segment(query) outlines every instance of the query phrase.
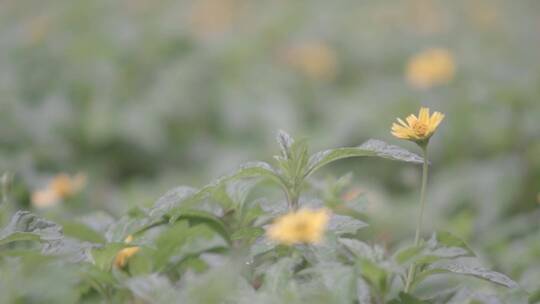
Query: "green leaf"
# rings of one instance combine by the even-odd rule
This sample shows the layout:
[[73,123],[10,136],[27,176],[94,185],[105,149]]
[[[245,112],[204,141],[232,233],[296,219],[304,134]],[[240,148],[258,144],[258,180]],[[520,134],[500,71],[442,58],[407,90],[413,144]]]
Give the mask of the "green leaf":
[[357,147],[350,147],[331,149],[319,152],[311,156],[309,160],[305,176],[308,176],[320,168],[330,163],[341,159],[353,157],[374,156],[395,160],[417,163],[423,163],[423,158],[398,146],[388,144],[379,140],[371,139]]
[[361,241],[355,239],[343,238],[339,238],[339,242],[345,246],[354,256],[354,261],[356,258],[360,258],[367,259],[373,262],[381,261],[383,259],[384,255],[383,249],[377,246],[373,247]]
[[37,235],[33,233],[23,232],[14,232],[6,236],[2,236],[0,240],[0,245],[3,245],[11,242],[18,241],[39,241],[40,237]]
[[234,172],[228,175],[226,175],[220,178],[214,183],[211,185],[215,186],[224,182],[233,180],[249,178],[258,178],[256,177],[268,178],[275,181],[280,181],[279,177],[272,167],[267,163],[259,161],[255,162],[249,162],[242,165]]
[[269,164],[262,162],[250,162],[240,166],[237,170],[230,174],[221,177],[197,191],[186,193],[182,197],[181,201],[173,204],[167,204],[171,207],[164,212],[175,219],[180,211],[177,209],[185,209],[194,208],[199,202],[212,196],[216,191],[220,191],[226,183],[248,178],[267,178],[283,186],[284,184],[280,177]]
[[385,293],[388,286],[387,282],[388,274],[385,269],[368,259],[358,258],[358,264],[360,272],[366,280],[370,282],[374,286],[383,294]]
[[47,242],[61,240],[63,237],[62,227],[60,225],[44,219],[27,211],[17,211],[12,217],[7,226],[0,230],[0,245],[15,241],[32,240],[39,240]]
[[387,159],[408,162],[416,163],[421,164],[425,160],[420,156],[405,149],[398,146],[389,144],[383,141],[374,139],[370,139],[365,142],[358,147],[364,150],[373,152],[376,156]]
[[463,240],[453,234],[449,232],[443,231],[439,231],[434,234],[434,235],[432,239],[436,242],[438,248],[446,247],[449,248],[455,247],[460,248],[466,250],[468,256],[473,256],[475,255],[473,251],[466,244]]
[[278,246],[275,242],[269,240],[265,237],[259,237],[255,242],[250,248],[250,252],[249,254],[250,258],[252,258],[258,255],[266,253],[271,251]]
[[197,189],[191,187],[185,186],[179,186],[179,187],[172,189],[167,192],[157,200],[153,208],[147,213],[151,218],[158,219],[164,216],[171,210],[180,206],[184,200],[192,197],[197,191]]
[[[254,293],[252,289],[244,280],[238,272],[241,267],[232,263],[223,266],[211,269],[203,274],[191,276],[183,282],[184,287],[181,291],[181,297],[175,299],[175,303],[206,304],[245,303],[258,303],[256,302],[245,302],[239,300],[250,294]],[[242,294],[244,297],[239,298]]]
[[399,297],[388,302],[388,304],[429,304],[428,302],[418,299],[411,295],[403,292],[400,292]]
[[286,132],[282,130],[279,130],[278,134],[276,139],[280,147],[281,153],[283,158],[286,159],[290,159],[291,157],[291,148],[294,143],[294,139]]
[[124,243],[109,243],[104,246],[92,249],[91,252],[94,261],[94,265],[99,269],[103,271],[108,271],[112,268],[112,264],[116,256],[119,251],[128,245]]
[[123,242],[128,235],[134,235],[156,225],[160,221],[166,224],[166,221],[161,220],[157,220],[150,217],[145,217],[141,215],[137,215],[134,217],[127,215],[122,217],[114,224],[109,226],[105,234],[107,241],[112,242]]
[[413,258],[418,256],[423,251],[425,247],[423,246],[410,246],[398,251],[394,256],[394,260],[399,264],[403,264],[412,260]]
[[463,275],[476,277],[508,288],[517,288],[520,286],[518,284],[507,276],[501,273],[496,272],[482,267],[465,265],[454,261],[442,261],[429,266],[425,273],[421,273],[418,278],[415,282],[415,284],[420,281],[424,279],[428,276],[434,274],[447,273],[451,273]]
[[365,280],[360,276],[358,276],[357,279],[356,290],[357,296],[356,298],[358,302],[358,304],[371,304],[371,294],[369,286]]
[[67,261],[75,263],[84,262],[92,262],[91,254],[92,244],[87,242],[82,242],[78,240],[69,238],[65,238],[60,240],[52,242],[48,242],[43,245],[42,250],[42,254],[47,255],[51,255],[60,257]]
[[540,289],[539,287],[536,291],[532,292],[529,298],[529,303],[533,304],[538,303],[540,303]]
[[104,294],[106,293],[102,286],[110,285],[116,285],[117,281],[111,272],[104,270],[97,266],[89,263],[82,264],[80,273],[83,279],[87,281],[90,285],[98,291]]
[[423,244],[420,246],[411,246],[399,251],[394,257],[395,260],[398,264],[407,266],[411,263],[420,264],[430,264],[441,260],[454,259],[465,257],[473,257],[474,254],[470,248],[460,239],[456,236],[448,232],[439,231],[441,232],[434,233],[432,237],[428,242]]
[[136,299],[141,300],[146,303],[174,303],[178,296],[178,295],[175,289],[166,277],[158,274],[151,274],[144,276],[139,276],[128,279],[125,283],[126,287],[132,292]]
[[330,163],[341,159],[353,157],[372,156],[377,155],[373,152],[355,147],[346,147],[342,148],[330,149],[318,152],[313,155],[309,158],[308,165],[305,175],[305,177],[310,175],[317,170],[326,165]]
[[279,294],[284,291],[289,283],[293,276],[293,270],[295,266],[299,263],[299,259],[289,258],[291,257],[286,257],[281,259],[277,262],[271,266],[264,273],[264,279],[262,287],[261,285],[261,290],[273,293]]
[[212,250],[225,248],[229,246],[228,242],[219,234],[215,230],[211,229],[208,225],[204,224],[200,224],[190,228],[184,245],[179,252],[175,257],[175,260],[180,260],[179,257],[183,258],[190,255],[197,255],[204,252]]
[[[311,282],[312,281],[316,280],[318,284],[310,287],[310,293],[314,294],[314,299],[318,296],[323,296],[328,299],[324,302],[335,303],[354,303],[354,300],[358,298],[357,287],[357,280],[353,268],[334,262],[332,263],[324,263],[315,265],[314,267],[305,269],[298,273],[299,276],[303,275],[307,275]],[[320,303],[322,302],[317,301],[316,303]]]
[[168,264],[170,259],[175,253],[179,251],[184,244],[190,232],[190,228],[187,221],[178,221],[168,226],[155,240],[155,246],[156,250],[153,254],[153,259],[156,265],[156,269],[161,270]]
[[245,227],[240,229],[239,229],[232,234],[231,236],[231,240],[244,240],[248,242],[250,242],[257,238],[261,236],[265,233],[265,230],[259,227]]
[[364,228],[368,226],[368,224],[362,221],[352,217],[343,215],[332,214],[328,226],[328,230],[332,231],[338,235],[349,234],[354,234],[360,229]]
[[189,209],[178,209],[176,214],[171,218],[171,223],[180,220],[188,220],[191,225],[195,225],[199,223],[206,223],[216,231],[222,235],[226,240],[230,240],[230,238],[228,230],[224,223],[217,217],[211,213],[206,211],[201,210]]
[[82,241],[85,241],[95,243],[104,244],[106,241],[104,237],[99,233],[86,225],[79,222],[71,221],[62,222],[63,231],[65,236],[72,237]]

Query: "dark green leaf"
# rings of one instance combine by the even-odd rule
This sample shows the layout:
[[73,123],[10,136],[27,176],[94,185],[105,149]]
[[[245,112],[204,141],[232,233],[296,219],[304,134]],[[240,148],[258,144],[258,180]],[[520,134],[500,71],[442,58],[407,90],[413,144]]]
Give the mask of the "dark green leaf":
[[410,261],[411,260],[415,257],[419,255],[424,250],[424,246],[410,246],[397,252],[394,256],[394,260],[399,264],[403,264]]
[[419,299],[418,299],[411,295],[403,292],[400,292],[399,297],[390,301],[388,304],[428,304],[428,302],[423,301]]
[[375,263],[367,259],[360,258],[358,261],[358,265],[361,273],[363,277],[379,290],[380,292],[384,294],[388,286],[387,277],[388,279],[388,274],[385,269],[381,267]]
[[231,236],[232,241],[237,240],[245,240],[249,242],[261,236],[265,233],[265,230],[259,227],[245,227],[235,231]]
[[104,244],[106,241],[104,237],[96,231],[89,227],[81,223],[73,221],[68,222],[63,222],[62,225],[64,233],[67,236],[75,238],[79,240],[88,242]]
[[211,213],[206,211],[191,209],[178,209],[177,212],[178,212],[175,216],[171,218],[171,223],[180,220],[187,220],[193,225],[200,223],[205,223],[214,229],[219,233],[226,239],[229,240],[230,238],[227,227],[225,225],[220,219]]

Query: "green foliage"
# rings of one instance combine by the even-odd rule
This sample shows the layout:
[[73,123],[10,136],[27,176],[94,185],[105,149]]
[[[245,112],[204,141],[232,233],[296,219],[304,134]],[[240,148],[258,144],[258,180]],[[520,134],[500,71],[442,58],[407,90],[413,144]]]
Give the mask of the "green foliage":
[[[340,214],[342,206],[338,198],[326,205],[314,196],[320,193],[305,181],[311,173],[329,163],[347,157],[366,156],[386,158],[415,163],[422,162],[421,158],[403,149],[372,140],[358,147],[328,150],[309,157],[306,142],[295,140],[283,131],[277,137],[281,150],[275,169],[266,163],[251,163],[199,189],[182,186],[168,192],[147,209],[136,209],[103,227],[95,223],[103,222],[103,217],[65,222],[62,226],[30,212],[18,210],[0,233],[0,267],[24,285],[35,289],[4,295],[7,302],[22,299],[32,302],[37,292],[42,292],[41,282],[50,288],[65,284],[45,298],[59,302],[136,301],[147,303],[323,303],[382,303],[407,304],[428,303],[435,298],[463,298],[467,285],[442,284],[454,289],[448,294],[438,293],[425,300],[421,293],[406,294],[401,292],[408,266],[413,263],[419,268],[413,285],[420,291],[422,285],[433,284],[438,276],[451,274],[480,279],[505,287],[512,291],[520,291],[519,285],[507,276],[480,266],[471,249],[459,237],[447,232],[438,232],[418,246],[400,248],[392,255],[380,246],[367,244],[360,235],[368,225],[364,220],[365,215],[353,213]],[[323,242],[319,244],[300,244],[288,247],[273,242],[265,236],[266,225],[274,218],[297,207],[327,207],[333,211]],[[264,188],[260,180],[272,180],[284,189],[289,208],[284,208],[284,200],[270,201],[256,195],[256,188]],[[128,257],[126,265],[116,265],[117,254],[128,248],[139,247],[138,251]],[[52,282],[45,280],[51,265],[67,271]],[[350,176],[338,180],[331,188],[339,195],[351,180]],[[37,269],[36,275],[26,279],[28,266]],[[501,299],[512,295],[498,289]],[[468,293],[471,299],[477,299],[479,295]],[[521,302],[524,297],[512,296]],[[134,240],[123,241],[131,235]]]

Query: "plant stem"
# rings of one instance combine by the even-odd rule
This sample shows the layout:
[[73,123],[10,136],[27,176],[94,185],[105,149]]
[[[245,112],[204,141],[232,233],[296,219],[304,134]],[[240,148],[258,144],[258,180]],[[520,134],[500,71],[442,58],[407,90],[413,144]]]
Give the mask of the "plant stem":
[[[422,225],[425,206],[425,194],[427,186],[428,172],[428,168],[429,166],[427,144],[422,146],[424,160],[423,167],[422,178],[422,182],[420,196],[420,207],[415,236],[414,246],[420,246],[420,234],[422,229]],[[408,273],[405,287],[404,292],[408,293],[415,275],[415,270],[416,266],[413,262],[410,266]]]
[[296,191],[293,191],[293,194],[291,196],[290,206],[292,211],[296,211],[298,209],[298,205],[299,197]]
[[1,203],[5,205],[6,204],[8,203],[8,194],[10,190],[11,178],[10,174],[7,172],[5,173],[4,173],[1,179],[2,194],[2,198]]

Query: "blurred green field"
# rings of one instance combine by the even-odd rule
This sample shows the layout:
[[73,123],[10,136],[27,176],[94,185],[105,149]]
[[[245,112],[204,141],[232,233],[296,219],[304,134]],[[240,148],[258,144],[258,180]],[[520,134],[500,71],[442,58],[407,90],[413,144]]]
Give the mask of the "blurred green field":
[[[179,185],[198,187],[250,160],[272,161],[271,156],[278,152],[273,138],[281,128],[299,138],[306,138],[313,150],[345,146],[355,146],[372,137],[418,152],[416,145],[395,139],[389,132],[393,120],[417,111],[422,104],[447,115],[431,145],[431,170],[425,231],[444,229],[463,237],[489,267],[508,274],[530,293],[540,293],[540,4],[534,0],[504,1],[500,0],[314,1],[209,0],[191,1],[120,0],[69,1],[5,0],[0,3],[0,173],[7,172],[14,178],[0,222],[4,227],[13,211],[23,208],[57,221],[101,214],[117,218],[133,210],[151,207],[164,192]],[[421,170],[416,167],[389,162],[348,159],[319,172],[314,178],[325,181],[353,172],[352,186],[366,196],[365,206],[371,228],[362,236],[389,249],[412,242]],[[451,71],[438,83],[416,86],[409,73],[414,56],[433,49],[445,50],[450,56]],[[32,202],[32,195],[44,188],[51,179],[61,173],[85,175],[80,191],[53,207],[41,208]]]

